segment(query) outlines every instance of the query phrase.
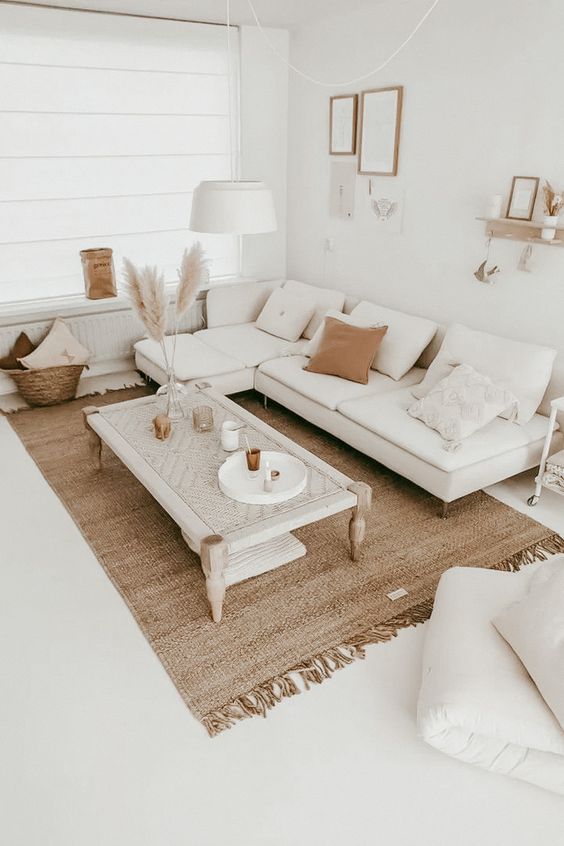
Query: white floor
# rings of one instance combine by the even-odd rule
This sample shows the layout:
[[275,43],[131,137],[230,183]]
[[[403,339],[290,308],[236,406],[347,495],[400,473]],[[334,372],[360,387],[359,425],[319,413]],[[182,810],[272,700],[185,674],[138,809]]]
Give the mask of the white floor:
[[[424,626],[402,632],[391,644],[371,647],[367,659],[337,674],[331,681],[277,707],[266,720],[251,719],[212,740],[190,714],[69,516],[47,485],[4,418],[0,419],[0,511],[2,528],[0,614],[0,843],[12,846],[338,846],[392,843],[396,846],[557,846],[564,842],[564,800],[539,789],[450,760],[422,744],[416,736],[415,711]],[[564,500],[546,492],[533,513],[522,504],[531,490],[531,473],[495,488],[495,495],[564,533]]]

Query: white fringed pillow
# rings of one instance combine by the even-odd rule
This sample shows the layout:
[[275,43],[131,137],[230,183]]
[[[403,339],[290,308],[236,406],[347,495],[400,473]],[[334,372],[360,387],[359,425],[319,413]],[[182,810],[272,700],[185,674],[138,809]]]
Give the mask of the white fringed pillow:
[[255,326],[259,329],[267,333],[291,342],[297,341],[310,321],[315,311],[313,304],[304,302],[294,293],[283,288],[277,288],[269,297],[258,317]]
[[497,386],[489,378],[478,373],[469,365],[463,364],[454,368],[451,374],[443,379],[428,392],[425,397],[410,406],[407,411],[411,416],[422,421],[429,427],[438,431],[443,439],[445,449],[452,452],[460,447],[463,440],[496,418],[500,413],[510,410],[516,415],[517,411],[517,399],[511,392]]
[[503,612],[492,620],[494,626],[519,657],[554,715],[564,730],[564,556],[556,556],[541,567],[531,582],[529,593],[524,599],[511,605]]
[[47,336],[32,353],[17,360],[27,369],[44,369],[64,365],[75,365],[88,364],[90,353],[74,336],[61,318],[56,318]]

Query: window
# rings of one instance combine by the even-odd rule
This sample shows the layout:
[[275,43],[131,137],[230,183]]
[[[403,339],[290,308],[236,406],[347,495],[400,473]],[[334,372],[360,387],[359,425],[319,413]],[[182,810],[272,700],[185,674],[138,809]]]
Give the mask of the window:
[[[0,302],[33,300],[84,293],[79,250],[90,247],[112,247],[117,274],[124,256],[138,263],[158,264],[172,282],[184,248],[199,238],[208,254],[212,279],[239,273],[239,240],[231,235],[197,235],[188,231],[192,191],[202,179],[229,179],[229,90],[225,26],[221,26],[17,6],[0,3]],[[232,31],[232,55],[238,55],[237,30]],[[238,125],[237,103],[233,103],[232,120]]]

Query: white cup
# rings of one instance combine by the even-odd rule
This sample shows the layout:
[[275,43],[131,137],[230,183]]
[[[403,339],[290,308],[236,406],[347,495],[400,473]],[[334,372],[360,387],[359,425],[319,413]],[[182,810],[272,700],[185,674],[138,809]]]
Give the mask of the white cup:
[[222,423],[221,432],[221,446],[226,451],[236,451],[239,447],[239,432],[240,424],[235,421],[226,421]]

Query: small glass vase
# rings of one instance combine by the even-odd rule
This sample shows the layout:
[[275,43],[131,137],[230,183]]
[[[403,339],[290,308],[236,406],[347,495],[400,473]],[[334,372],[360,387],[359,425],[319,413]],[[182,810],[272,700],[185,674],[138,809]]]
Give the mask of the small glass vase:
[[182,406],[182,400],[187,392],[185,385],[176,381],[173,374],[171,374],[166,384],[160,387],[156,393],[158,405],[162,412],[168,416],[170,420],[178,420],[184,418],[184,412]]

